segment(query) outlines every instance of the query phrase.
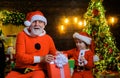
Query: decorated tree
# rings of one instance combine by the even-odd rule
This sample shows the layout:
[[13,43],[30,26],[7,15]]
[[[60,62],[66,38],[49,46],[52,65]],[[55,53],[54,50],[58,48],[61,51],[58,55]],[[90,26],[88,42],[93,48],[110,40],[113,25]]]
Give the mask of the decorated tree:
[[99,61],[95,63],[95,67],[94,69],[95,73],[109,73],[115,71],[117,72],[120,71],[120,52],[116,46],[115,38],[114,37],[110,31],[110,28],[107,23],[105,16],[105,12],[104,8],[102,4],[103,1],[101,0],[91,0],[87,9],[87,11],[84,16],[84,17],[86,21],[86,27],[82,30],[90,34],[95,43],[95,53],[99,56],[100,60]]

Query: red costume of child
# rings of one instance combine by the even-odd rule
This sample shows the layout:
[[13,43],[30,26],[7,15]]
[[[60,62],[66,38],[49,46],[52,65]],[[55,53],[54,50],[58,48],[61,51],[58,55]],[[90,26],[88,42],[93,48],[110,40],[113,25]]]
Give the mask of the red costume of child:
[[[94,63],[93,58],[94,54],[89,48],[87,49],[83,49],[85,50],[80,49],[80,51],[77,47],[70,50],[64,51],[63,52],[68,54],[68,58],[69,57],[75,60],[75,66],[74,71],[72,75],[72,78],[93,78],[92,71],[93,66],[94,68]],[[75,33],[73,34],[73,38],[76,38],[82,41],[88,45],[89,46],[90,45],[92,40],[90,39],[92,38],[88,37],[88,34],[84,32],[80,32],[82,33]],[[82,57],[84,57],[84,61],[81,60]],[[81,41],[80,44],[82,43]]]

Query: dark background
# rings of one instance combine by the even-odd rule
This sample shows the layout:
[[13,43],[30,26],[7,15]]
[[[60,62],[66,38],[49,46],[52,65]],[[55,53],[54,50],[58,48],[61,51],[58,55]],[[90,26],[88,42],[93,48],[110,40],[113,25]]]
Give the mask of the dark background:
[[[0,10],[1,10],[5,9],[15,11],[13,10],[17,11],[16,10],[18,11],[26,14],[27,12],[35,10],[41,10],[44,14],[48,21],[48,25],[46,26],[46,30],[48,34],[52,36],[53,39],[58,50],[65,50],[70,49],[74,47],[75,47],[73,40],[72,35],[75,31],[76,30],[73,30],[65,34],[62,34],[62,35],[58,33],[57,25],[58,25],[60,17],[63,16],[71,16],[76,15],[83,16],[84,14],[87,10],[87,8],[89,4],[90,0],[0,0]],[[113,26],[110,26],[111,30],[111,31],[113,35],[116,39],[117,44],[116,44],[119,49],[120,47],[120,24],[119,19],[120,19],[120,15],[119,0],[103,0],[103,5],[106,11],[106,19],[109,16],[116,16],[118,18],[118,23]]]

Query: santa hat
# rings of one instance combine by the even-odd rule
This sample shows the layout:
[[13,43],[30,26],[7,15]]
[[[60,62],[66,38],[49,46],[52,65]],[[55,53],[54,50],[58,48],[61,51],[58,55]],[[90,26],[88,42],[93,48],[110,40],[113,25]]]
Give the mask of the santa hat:
[[33,12],[29,12],[26,17],[26,21],[24,21],[24,25],[26,26],[30,26],[33,21],[38,20],[45,22],[45,25],[47,25],[47,21],[42,12],[40,11],[35,11]]
[[79,33],[75,32],[73,35],[73,38],[75,38],[79,39],[83,41],[87,44],[90,45],[92,40],[90,36],[85,32],[81,32]]

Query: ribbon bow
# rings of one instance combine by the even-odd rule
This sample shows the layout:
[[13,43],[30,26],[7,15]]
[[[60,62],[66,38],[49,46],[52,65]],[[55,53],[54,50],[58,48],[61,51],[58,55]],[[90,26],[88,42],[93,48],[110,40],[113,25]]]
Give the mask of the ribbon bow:
[[68,58],[63,54],[58,54],[56,57],[55,61],[54,61],[57,67],[62,68],[63,68],[64,65],[68,63]]

